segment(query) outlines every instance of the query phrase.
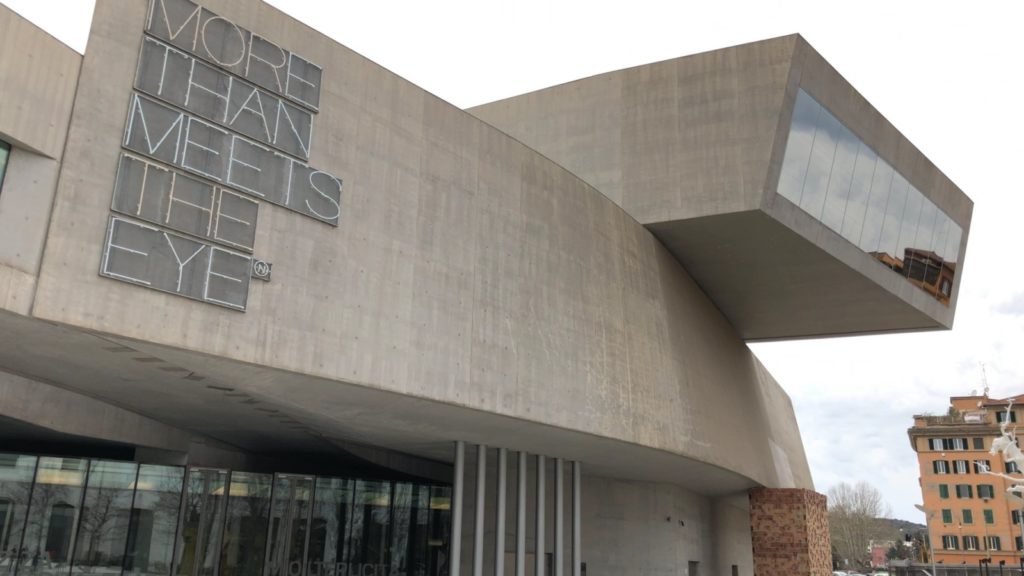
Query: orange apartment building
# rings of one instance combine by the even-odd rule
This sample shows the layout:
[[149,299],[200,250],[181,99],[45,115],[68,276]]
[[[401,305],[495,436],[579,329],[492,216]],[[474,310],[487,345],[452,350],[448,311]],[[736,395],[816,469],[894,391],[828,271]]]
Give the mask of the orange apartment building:
[[[1000,423],[1009,417],[1011,424],[1024,420],[1024,395],[1005,399],[989,399],[987,395],[951,396],[949,414],[941,416],[914,415],[914,425],[908,431],[911,444],[918,456],[923,504],[928,513],[928,527],[936,562],[944,564],[976,566],[979,560],[989,558],[994,569],[1003,560],[1006,566],[1017,568],[1021,562],[1022,539],[1021,502],[1007,497],[1006,488],[1012,483],[1001,477],[983,473],[982,464],[993,472],[1018,474],[1013,463],[1004,463],[1002,456],[989,454],[993,439],[1000,436]],[[1007,407],[1012,399],[1013,407],[1008,412]]]

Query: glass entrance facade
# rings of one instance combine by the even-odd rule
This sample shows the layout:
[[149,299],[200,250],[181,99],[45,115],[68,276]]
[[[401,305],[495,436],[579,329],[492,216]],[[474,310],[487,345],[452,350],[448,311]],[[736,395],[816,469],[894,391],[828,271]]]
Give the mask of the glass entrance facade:
[[411,482],[249,472],[17,454],[0,454],[0,576],[48,576],[89,574],[147,576],[435,576],[447,573],[450,497],[450,486]]

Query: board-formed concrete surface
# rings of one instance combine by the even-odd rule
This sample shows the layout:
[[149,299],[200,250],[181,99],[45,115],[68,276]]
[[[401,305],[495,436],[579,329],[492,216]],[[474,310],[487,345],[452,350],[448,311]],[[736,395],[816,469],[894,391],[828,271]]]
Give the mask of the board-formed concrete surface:
[[955,261],[962,266],[973,204],[971,200],[875,109],[799,35],[792,35],[597,75],[472,108],[471,112],[563,165],[617,203],[659,238],[747,341],[948,328],[952,327],[958,274],[949,307],[911,285],[776,192],[797,90],[805,90],[898,170],[964,230]]
[[[822,98],[844,101],[811,50],[798,82],[793,63],[804,48],[798,38],[777,39],[571,84],[574,97],[549,101],[566,134],[582,134],[565,149],[581,166],[446,103],[264,3],[253,0],[99,0],[85,57],[78,56],[0,5],[0,30],[23,43],[0,54],[1,89],[23,112],[0,111],[0,138],[14,145],[0,202],[0,440],[154,463],[267,471],[308,471],[326,461],[451,483],[455,440],[582,464],[584,559],[594,573],[655,574],[753,572],[749,488],[814,489],[790,398],[744,344],[750,337],[807,335],[827,325],[828,333],[918,329],[952,320],[952,306],[944,313],[876,271],[771,193],[781,160],[779,135],[798,84]],[[824,281],[836,302],[881,306],[873,315],[792,309],[809,285],[821,290]],[[931,197],[967,228],[971,205],[953,189]],[[789,284],[766,281],[778,259],[773,249],[809,265],[811,279],[781,267]],[[897,152],[923,190],[934,169],[896,142]],[[666,116],[703,126],[692,132],[658,131]],[[469,507],[463,509],[465,550],[478,538]],[[854,98],[843,121],[875,123]],[[662,151],[675,160],[638,155],[635,163],[609,161],[635,151]],[[255,68],[215,57],[235,46]],[[555,546],[551,532],[529,545]],[[493,482],[482,510],[492,517]],[[698,258],[680,248],[688,244],[707,252]],[[765,314],[764,299],[775,299],[779,310]],[[215,92],[227,86],[223,115]],[[215,254],[247,269],[232,272]]]

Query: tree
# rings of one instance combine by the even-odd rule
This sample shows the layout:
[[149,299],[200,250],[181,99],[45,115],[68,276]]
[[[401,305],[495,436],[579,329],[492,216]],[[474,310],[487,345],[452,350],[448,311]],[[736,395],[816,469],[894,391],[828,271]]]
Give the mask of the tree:
[[879,490],[865,482],[861,481],[854,485],[842,482],[830,489],[828,495],[828,510],[831,542],[839,556],[848,560],[851,565],[865,565],[869,560],[869,544],[871,540],[896,540],[895,530],[881,518],[889,515],[889,511]]

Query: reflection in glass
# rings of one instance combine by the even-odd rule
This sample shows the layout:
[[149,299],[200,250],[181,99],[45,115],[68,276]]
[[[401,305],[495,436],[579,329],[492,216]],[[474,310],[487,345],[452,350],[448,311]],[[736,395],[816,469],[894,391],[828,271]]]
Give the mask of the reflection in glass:
[[6,454],[0,454],[0,573],[6,576],[13,573],[17,565],[28,557],[22,544],[22,540],[31,493],[33,479],[35,475],[37,459],[33,456]]
[[863,143],[859,143],[857,155],[841,230],[841,235],[851,242],[857,244],[860,240],[869,199],[873,177],[878,159],[874,152]]
[[392,536],[390,544],[390,558],[391,574],[407,573],[409,539],[412,510],[412,495],[413,485],[406,483],[395,483],[393,487],[393,496],[391,504],[392,524]]
[[232,472],[227,507],[227,517],[221,561],[219,569],[220,576],[261,576],[265,559],[266,541],[271,501],[272,475],[241,472]]
[[1,192],[10,152],[10,145],[4,141],[0,141],[0,190]]
[[139,468],[129,530],[124,567],[126,576],[165,576],[170,573],[181,502],[185,468],[168,466],[141,464]]
[[350,542],[352,562],[365,565],[388,565],[388,542],[387,537],[389,521],[390,491],[391,483],[380,481],[357,481],[355,491],[355,507],[353,517],[353,536]]
[[73,574],[120,574],[124,557],[137,468],[135,463],[98,461],[93,461],[89,469],[88,479],[75,548]]
[[220,548],[220,537],[224,523],[225,491],[227,472],[222,470],[192,468],[188,473],[184,510],[181,528],[181,535],[178,540],[176,555],[176,575],[181,576],[214,576]]
[[16,572],[20,575],[56,575],[68,572],[83,492],[87,461],[82,459],[51,457],[41,457],[39,463],[31,498],[23,543],[24,555]]
[[64,458],[39,458],[0,454],[0,576],[42,575],[63,576],[101,575],[152,576],[343,576],[347,574],[401,574],[407,576],[440,576],[446,573],[450,515],[450,487],[399,482],[253,473],[193,468],[187,472],[181,467]]
[[271,519],[268,576],[287,576],[301,573],[304,563],[306,540],[310,515],[310,504],[313,488],[313,477],[287,475],[281,474],[275,480]]
[[870,194],[860,241],[858,245],[862,250],[868,253],[877,253],[881,237],[881,231],[892,183],[894,172],[891,166],[879,157],[877,161],[872,181]]
[[349,534],[352,509],[353,480],[321,477],[317,479],[307,567],[307,575],[312,576],[331,576],[348,572],[357,573],[354,568],[347,567],[346,544]]
[[849,129],[839,123],[839,129],[837,133],[837,147],[830,173],[825,205],[821,220],[829,228],[837,231],[841,230],[848,200],[860,142]]
[[797,95],[788,141],[778,187],[778,192],[799,206],[806,175],[818,117],[822,107],[808,95],[801,90]]
[[822,216],[829,179],[831,169],[834,161],[838,139],[843,128],[836,118],[823,109],[820,115],[816,132],[799,205],[803,210],[819,220]]
[[795,101],[790,131],[780,173],[777,192],[834,231],[942,302],[949,304],[962,234],[961,228],[830,113],[803,90],[799,90]]

